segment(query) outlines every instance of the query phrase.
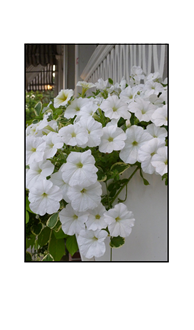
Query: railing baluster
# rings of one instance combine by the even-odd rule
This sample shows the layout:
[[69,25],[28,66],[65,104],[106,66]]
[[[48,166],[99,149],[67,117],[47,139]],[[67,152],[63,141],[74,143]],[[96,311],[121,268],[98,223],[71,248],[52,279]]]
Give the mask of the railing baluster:
[[134,58],[133,61],[134,64],[132,65],[136,66],[136,45],[133,45]]
[[131,75],[131,69],[134,64],[133,57],[133,45],[130,45],[130,56],[129,54],[130,58],[130,70],[129,75]]
[[148,45],[148,63],[147,70],[146,74],[152,73],[151,72],[151,63],[153,54],[153,50],[152,45]]
[[160,68],[159,71],[162,78],[163,76],[164,70],[164,66],[165,54],[165,50],[166,46],[165,45],[161,45],[161,49],[160,64]]
[[129,45],[126,45],[125,51],[126,61],[126,66],[125,77],[128,85],[129,81]]
[[158,72],[158,58],[157,49],[157,45],[153,45],[153,56],[154,70],[156,72]]

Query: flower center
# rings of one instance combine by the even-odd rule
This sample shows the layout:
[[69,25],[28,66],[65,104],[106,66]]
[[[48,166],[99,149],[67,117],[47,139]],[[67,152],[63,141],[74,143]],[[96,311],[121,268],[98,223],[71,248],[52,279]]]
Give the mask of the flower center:
[[137,140],[136,142],[135,140],[132,144],[133,146],[137,146],[138,144]]
[[93,239],[95,241],[99,240],[98,239],[98,238],[94,236]]
[[118,110],[115,106],[112,108],[113,112],[116,112]]
[[82,168],[83,166],[84,165],[80,162],[75,165],[79,168]]
[[168,161],[166,159],[164,163],[166,166],[168,163]]
[[37,151],[36,150],[36,148],[32,147],[31,150],[33,152]]
[[86,192],[86,189],[84,188],[79,192],[84,193]]
[[112,142],[113,140],[112,136],[111,138],[110,136],[108,139],[109,142]]
[[78,106],[74,109],[77,111],[80,111],[80,108]]
[[38,173],[40,174],[42,171],[43,170],[39,168],[37,172]]
[[141,111],[142,114],[145,114],[146,112],[143,108]]
[[42,195],[44,198],[48,196],[49,195],[44,192]]
[[155,155],[155,152],[153,152],[152,151],[151,156]]
[[50,143],[49,146],[51,148],[53,148],[54,144],[52,143]]
[[78,218],[78,216],[74,214],[73,217],[74,220],[77,220]]
[[60,98],[61,101],[66,101],[67,97],[66,93],[65,95],[64,93]]
[[96,219],[100,219],[101,218],[99,214],[98,213],[95,217]]
[[120,217],[116,217],[115,219],[116,221],[120,221],[122,219]]
[[74,132],[72,132],[71,135],[72,137],[76,137],[76,133]]
[[129,95],[129,99],[132,99],[133,97],[133,95]]

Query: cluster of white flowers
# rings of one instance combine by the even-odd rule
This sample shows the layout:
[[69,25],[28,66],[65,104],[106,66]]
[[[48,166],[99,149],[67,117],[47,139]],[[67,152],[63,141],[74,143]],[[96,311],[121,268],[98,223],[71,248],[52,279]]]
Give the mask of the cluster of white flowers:
[[[30,209],[38,215],[52,214],[58,212],[64,233],[68,235],[76,235],[80,251],[86,258],[99,257],[105,253],[105,245],[104,241],[108,234],[114,237],[127,237],[131,232],[135,220],[132,212],[122,202],[107,211],[101,202],[102,187],[97,177],[98,169],[95,165],[95,160],[90,148],[96,148],[103,154],[108,154],[118,150],[120,159],[126,163],[133,164],[139,162],[143,171],[150,174],[156,173],[162,176],[167,172],[167,148],[166,144],[167,130],[167,87],[158,73],[145,75],[140,67],[133,67],[128,86],[124,77],[121,82],[114,85],[101,79],[95,84],[80,82],[77,85],[82,87],[82,96],[75,98],[73,90],[62,90],[54,100],[54,107],[58,108],[62,106],[67,124],[59,129],[57,120],[48,120],[49,114],[45,114],[43,120],[26,127],[26,161],[27,167],[26,186],[29,191]],[[56,169],[51,160],[60,151],[65,154],[65,146],[70,146],[71,150],[60,168]],[[98,91],[94,96],[84,97],[87,89],[95,87]],[[67,205],[61,211],[60,206],[60,200],[65,200]],[[73,149],[76,148],[88,149],[81,152]],[[118,126],[121,117],[125,122]],[[146,128],[140,123],[146,123]]]

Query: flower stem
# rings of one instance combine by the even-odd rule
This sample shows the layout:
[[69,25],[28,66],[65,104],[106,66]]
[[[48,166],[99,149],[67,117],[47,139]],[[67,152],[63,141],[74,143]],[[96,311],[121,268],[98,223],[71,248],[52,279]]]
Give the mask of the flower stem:
[[139,168],[140,167],[137,167],[128,179],[127,181],[119,190],[112,201],[112,205],[113,203],[124,187],[127,186],[128,183],[137,171]]
[[112,247],[110,247],[110,261],[112,261]]

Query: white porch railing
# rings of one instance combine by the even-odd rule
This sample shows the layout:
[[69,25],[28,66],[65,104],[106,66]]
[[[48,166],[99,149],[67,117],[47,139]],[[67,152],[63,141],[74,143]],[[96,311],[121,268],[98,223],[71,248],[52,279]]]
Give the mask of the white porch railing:
[[100,78],[105,80],[109,78],[113,79],[114,83],[119,82],[123,76],[124,76],[128,84],[129,78],[131,71],[132,66],[140,66],[143,70],[146,75],[152,72],[159,72],[164,80],[167,76],[167,44],[141,44],[123,45],[117,44],[119,45],[99,45],[94,52],[91,57],[83,71],[80,77],[85,81],[89,81],[95,83]]

